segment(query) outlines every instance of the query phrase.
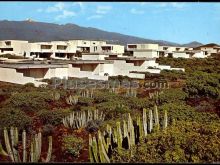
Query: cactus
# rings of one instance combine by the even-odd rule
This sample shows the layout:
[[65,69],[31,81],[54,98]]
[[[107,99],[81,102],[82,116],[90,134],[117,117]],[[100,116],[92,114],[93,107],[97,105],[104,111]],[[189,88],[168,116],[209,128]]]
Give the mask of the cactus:
[[51,158],[52,152],[52,136],[50,136],[48,137],[49,143],[49,145],[47,154],[46,161],[44,162],[49,162]]
[[[123,138],[128,138],[128,149],[131,149],[132,146],[135,145],[135,137],[138,133],[141,137],[146,137],[148,133],[148,129],[147,126],[149,126],[149,132],[151,133],[153,128],[153,115],[152,110],[149,110],[149,125],[147,123],[147,113],[146,115],[147,110],[145,108],[143,109],[142,122],[140,116],[137,116],[137,126],[139,126],[139,132],[134,131],[134,126],[133,121],[130,115],[130,113],[128,113],[128,125],[124,119],[123,122],[123,128],[120,127],[121,122],[116,122],[116,127],[113,127],[113,133],[112,131],[112,127],[108,124],[107,123],[106,130],[103,135],[108,135],[106,139],[106,141],[104,137],[100,131],[98,131],[98,139],[97,141],[95,137],[92,138],[90,134],[89,137],[89,142],[90,150],[89,148],[90,154],[90,161],[93,162],[101,162],[103,163],[110,162],[110,160],[107,154],[109,148],[112,148],[114,143],[118,144],[116,145],[119,153],[123,150],[121,150],[123,146],[122,145]],[[156,107],[154,107],[154,118],[156,124],[159,120]],[[165,111],[164,116],[164,128],[168,127],[167,126],[167,111]],[[130,150],[131,157],[133,156],[132,154],[132,150]],[[113,140],[111,140],[111,137],[113,137]],[[123,137],[122,134],[122,130],[123,132]],[[98,147],[97,145],[98,142]]]
[[166,129],[167,127],[167,120],[168,122],[167,117],[167,111],[166,109],[164,113],[164,117],[163,128]]
[[60,99],[60,93],[56,92],[54,92],[51,94],[54,101],[56,101]]
[[9,155],[7,153],[3,148],[0,140],[0,155],[7,156]]
[[7,152],[13,162],[15,161],[12,150],[10,144],[8,134],[8,132],[6,128],[4,128],[4,138]]
[[95,161],[93,157],[92,148],[92,138],[90,133],[89,136],[89,158],[90,162],[94,163]]
[[122,147],[122,135],[121,131],[120,122],[116,122],[117,132],[115,133],[117,133],[116,137],[117,135],[118,148],[121,149]]
[[147,121],[146,110],[144,107],[143,112],[143,123],[144,135],[146,138],[147,134]]
[[91,145],[92,149],[92,150],[94,157],[95,162],[99,162],[98,155],[98,151],[97,142],[95,137],[93,137],[92,140],[92,147]]
[[102,136],[100,131],[98,131],[98,143],[99,155],[101,163],[110,163],[110,160],[107,154],[103,145],[102,137],[100,136]]
[[27,131],[23,130],[22,135],[22,139],[23,153],[23,162],[26,162],[27,161],[27,157],[26,144],[26,132]]
[[[11,127],[10,129],[11,145],[10,145],[8,132],[6,128],[4,128],[4,138],[7,152],[4,151],[1,144],[0,145],[0,151],[3,151],[1,152],[0,153],[2,155],[8,155],[12,161],[13,162],[21,162],[21,161],[17,147],[18,145],[19,140],[18,135],[18,129],[16,128]],[[30,150],[30,162],[38,162],[40,159],[42,143],[41,139],[42,137],[41,132],[38,132],[40,133],[34,135],[31,139]],[[22,162],[27,162],[27,157],[26,142],[27,144],[26,132],[27,131],[23,130],[22,135],[22,141],[23,153],[23,157]],[[52,136],[50,136],[49,139],[49,146],[48,150],[47,157],[46,161],[49,161],[51,157],[52,149]]]
[[63,118],[62,120],[63,124],[65,127],[69,127],[73,129],[78,129],[82,127],[85,127],[89,121],[94,120],[99,120],[104,121],[105,115],[105,113],[104,115],[102,111],[100,114],[98,110],[94,110],[93,113],[90,111],[74,112],[73,112],[69,115]]
[[151,134],[153,127],[153,119],[152,110],[150,108],[149,113],[149,131]]
[[140,116],[138,116],[137,119],[137,125],[139,128],[139,130],[140,138],[144,137],[143,136],[143,127]]
[[154,106],[154,116],[156,129],[159,130],[160,126],[159,121],[158,111],[156,103]]
[[128,129],[129,137],[130,143],[129,141],[130,145],[131,146],[135,145],[135,137],[134,130],[133,121],[130,115],[130,113],[128,113]]

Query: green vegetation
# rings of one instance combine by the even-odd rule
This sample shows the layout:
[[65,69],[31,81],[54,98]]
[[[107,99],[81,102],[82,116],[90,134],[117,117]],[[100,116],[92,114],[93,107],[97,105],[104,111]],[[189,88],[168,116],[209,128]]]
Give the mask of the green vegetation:
[[83,145],[83,139],[78,137],[74,135],[67,135],[63,137],[62,150],[67,153],[70,154],[75,157],[79,156],[80,152],[81,149],[82,151]]
[[191,122],[177,121],[175,126],[172,126],[164,132],[158,132],[154,134],[150,134],[146,140],[141,142],[140,144],[132,148],[132,157],[129,151],[124,150],[123,152],[114,152],[113,157],[114,162],[130,162],[130,163],[134,162],[157,163],[163,163],[172,162],[181,163],[185,162],[204,163],[209,163],[218,162],[220,159],[220,150],[219,146],[220,146],[219,140],[220,136],[220,130],[219,132],[220,125],[219,123],[203,124],[195,122]]
[[[146,80],[140,80],[141,88],[138,89],[135,97],[126,94],[127,90],[123,88],[107,89],[90,91],[89,94],[85,91],[79,90],[53,89],[49,87],[43,88],[36,88],[30,83],[23,85],[16,85],[0,83],[0,129],[8,128],[12,126],[18,128],[20,135],[23,128],[29,133],[30,138],[41,129],[44,141],[46,136],[53,136],[53,158],[54,162],[59,161],[86,161],[85,155],[89,155],[89,160],[96,162],[126,162],[167,163],[180,162],[215,163],[220,161],[220,129],[219,111],[220,95],[220,57],[214,55],[212,58],[202,59],[189,59],[163,58],[157,59],[160,64],[167,64],[173,67],[184,67],[187,72],[163,70],[160,75],[150,74],[146,74]],[[169,82],[169,89],[145,89],[144,84],[153,80],[160,80],[162,79]],[[132,80],[125,76],[114,76],[110,80],[127,81]],[[87,154],[92,151],[96,155]],[[108,134],[114,134],[111,139]],[[110,143],[112,147],[109,150],[108,146]],[[1,155],[0,160],[5,160]],[[132,144],[130,147],[128,143]]]

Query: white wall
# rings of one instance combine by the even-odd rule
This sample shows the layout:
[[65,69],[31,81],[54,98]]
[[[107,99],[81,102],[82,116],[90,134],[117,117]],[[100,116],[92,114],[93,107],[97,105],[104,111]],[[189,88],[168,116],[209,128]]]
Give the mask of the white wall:
[[173,58],[189,58],[189,54],[187,54],[184,52],[173,52]]
[[16,84],[20,84],[33,83],[36,85],[34,86],[39,86],[41,84],[47,84],[43,82],[37,82],[34,78],[30,77],[27,77],[23,76],[23,73],[20,73],[16,72],[16,69],[10,68],[0,68],[0,81],[12,83]]
[[107,55],[99,55],[87,54],[89,55],[85,54],[82,54],[82,60],[105,60],[105,57],[107,57]]
[[133,54],[134,57],[139,57],[154,58],[159,58],[159,56],[158,52],[153,50],[148,50],[150,51],[134,51]]

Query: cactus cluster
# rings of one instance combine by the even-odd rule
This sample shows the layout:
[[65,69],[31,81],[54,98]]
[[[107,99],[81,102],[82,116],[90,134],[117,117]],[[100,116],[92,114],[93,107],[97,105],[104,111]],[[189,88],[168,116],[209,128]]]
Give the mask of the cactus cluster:
[[52,136],[50,136],[48,137],[49,141],[49,145],[48,149],[47,156],[45,159],[41,157],[42,140],[42,136],[41,132],[38,133],[34,135],[33,136],[30,141],[30,148],[29,153],[28,155],[27,148],[27,137],[26,132],[27,131],[23,130],[22,135],[22,144],[23,154],[22,159],[21,159],[18,148],[19,140],[19,135],[17,127],[11,127],[10,130],[10,139],[9,136],[8,129],[4,128],[4,139],[5,143],[6,151],[4,150],[2,145],[0,141],[0,154],[5,156],[9,156],[12,162],[39,162],[41,158],[42,163],[43,162],[49,162],[51,158],[52,150]]
[[55,91],[56,92],[52,92],[51,97],[52,95],[53,101],[56,101],[60,99],[60,93]]
[[149,93],[149,98],[155,101],[156,104],[160,103],[159,102],[159,97],[162,93],[163,95],[163,91],[156,91],[152,93]]
[[136,97],[137,95],[137,89],[135,88],[127,88],[125,96],[128,97]]
[[[154,113],[150,110],[147,118],[147,110],[143,108],[143,112],[142,119],[141,121],[141,115],[137,116],[136,121],[134,121],[131,117],[130,113],[128,113],[128,117],[127,121],[123,120],[122,124],[124,125],[121,128],[121,122],[116,122],[116,126],[114,128],[107,124],[106,130],[102,134],[99,130],[98,133],[98,137],[94,136],[92,137],[90,133],[89,136],[89,153],[90,161],[93,162],[99,162],[103,163],[110,162],[111,155],[110,151],[117,147],[118,152],[119,152],[123,151],[120,149],[124,148],[127,149],[131,149],[131,147],[137,144],[141,140],[139,139],[145,138],[148,134],[153,132],[154,127],[158,128],[156,130],[160,129],[159,123],[159,119],[156,104],[154,108]],[[166,129],[167,125],[167,112],[165,111],[163,122],[163,130]]]
[[80,96],[83,97],[89,98],[93,98],[94,91],[93,87],[92,89],[88,90],[90,89],[85,89],[80,92]]
[[89,121],[96,120],[104,121],[105,115],[101,110],[100,114],[98,110],[87,110],[89,111],[85,111],[73,112],[69,115],[65,117],[64,117],[62,121],[65,127],[68,127],[74,129],[78,129],[86,126]]
[[76,96],[69,95],[66,99],[66,103],[69,105],[76,105],[78,102],[79,96],[75,95]]

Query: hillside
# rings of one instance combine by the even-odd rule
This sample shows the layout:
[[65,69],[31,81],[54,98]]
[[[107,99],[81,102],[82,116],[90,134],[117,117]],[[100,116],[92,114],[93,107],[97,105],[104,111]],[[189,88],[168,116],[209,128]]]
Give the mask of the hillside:
[[[0,21],[0,40],[7,40],[11,39],[18,40],[27,40],[33,42],[44,41],[59,40],[82,39],[96,39],[107,40],[108,43],[122,44],[125,45],[128,43],[157,43],[161,45],[180,46],[180,44],[161,40],[154,40],[141,38],[122,34],[113,32],[109,32],[94,28],[88,27],[82,27],[75,24],[70,24],[60,25],[51,23],[47,23],[31,21],[12,21],[2,20],[4,21]],[[199,43],[196,45],[199,46],[203,44]],[[190,44],[187,45],[190,46]]]

